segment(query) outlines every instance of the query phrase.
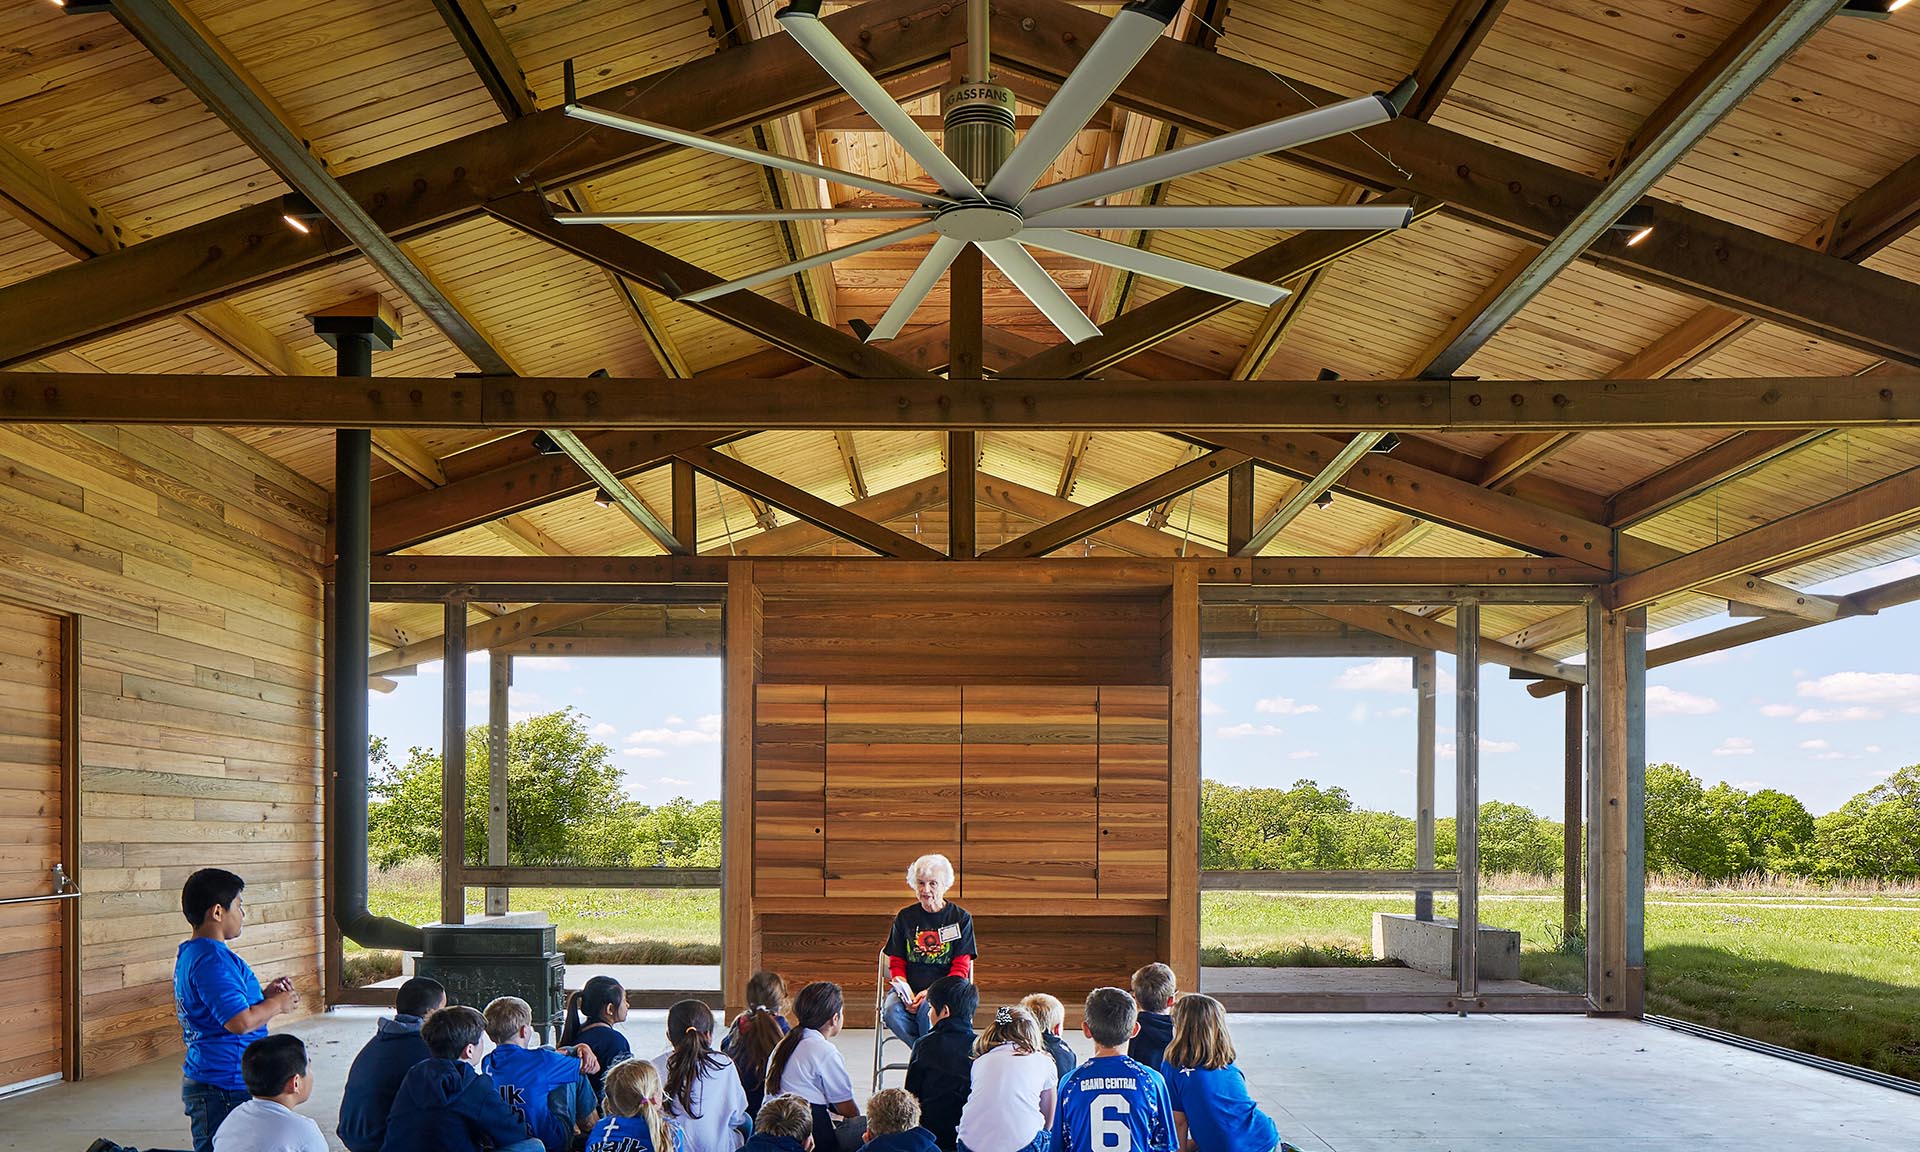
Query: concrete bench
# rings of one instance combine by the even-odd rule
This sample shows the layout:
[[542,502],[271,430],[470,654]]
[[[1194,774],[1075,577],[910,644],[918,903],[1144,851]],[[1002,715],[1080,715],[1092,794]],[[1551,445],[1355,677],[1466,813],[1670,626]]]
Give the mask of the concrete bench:
[[[1414,969],[1449,977],[1454,976],[1458,926],[1456,920],[1441,918],[1423,921],[1409,914],[1375,913],[1373,918],[1372,953],[1375,958],[1394,960]],[[1520,932],[1481,925],[1477,937],[1477,975],[1480,980],[1519,980]]]

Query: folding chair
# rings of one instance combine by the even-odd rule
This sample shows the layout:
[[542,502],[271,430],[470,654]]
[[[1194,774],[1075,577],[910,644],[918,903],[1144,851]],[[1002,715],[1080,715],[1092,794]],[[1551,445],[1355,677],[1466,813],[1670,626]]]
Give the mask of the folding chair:
[[878,981],[874,1014],[873,1078],[871,1091],[878,1092],[884,1087],[883,1078],[886,1072],[907,1069],[906,1061],[886,1062],[886,1049],[888,1044],[897,1044],[907,1048],[910,1057],[912,1047],[892,1034],[885,1024],[883,1014],[891,981],[888,956],[883,949],[878,956]]

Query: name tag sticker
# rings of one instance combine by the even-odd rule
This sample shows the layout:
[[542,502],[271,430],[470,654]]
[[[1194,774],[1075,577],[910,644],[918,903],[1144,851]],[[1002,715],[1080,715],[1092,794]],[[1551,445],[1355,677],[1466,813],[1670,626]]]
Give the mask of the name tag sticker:
[[939,929],[939,938],[942,943],[950,943],[958,940],[961,934],[961,927],[957,924],[949,924]]

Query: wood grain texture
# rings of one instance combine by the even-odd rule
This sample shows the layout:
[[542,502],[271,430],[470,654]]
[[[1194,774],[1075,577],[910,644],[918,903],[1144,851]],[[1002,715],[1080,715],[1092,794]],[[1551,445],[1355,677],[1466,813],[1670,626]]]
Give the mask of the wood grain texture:
[[[826,891],[829,896],[876,896],[906,893],[905,868],[920,855],[937,852],[959,859],[961,774],[960,765],[961,696],[958,686],[834,685],[826,692]],[[964,894],[964,875],[951,892],[956,899]]]
[[1091,687],[1002,687],[975,685],[964,689],[961,864],[971,896],[980,897],[1021,896],[1088,896],[1096,894],[1098,783],[1098,689]]
[[[51,894],[51,866],[70,863],[65,850],[69,833],[66,791],[66,676],[62,618],[41,609],[0,602],[0,844],[10,851],[0,857],[0,898]],[[68,998],[65,991],[68,918],[76,913],[70,900],[0,907],[0,1023],[0,1088],[62,1072],[67,1064]]]

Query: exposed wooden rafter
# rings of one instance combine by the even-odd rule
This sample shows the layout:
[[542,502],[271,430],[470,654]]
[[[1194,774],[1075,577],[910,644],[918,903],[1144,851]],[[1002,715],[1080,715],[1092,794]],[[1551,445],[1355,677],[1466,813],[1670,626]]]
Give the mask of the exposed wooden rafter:
[[1144,481],[1095,504],[1077,508],[1073,513],[1041,526],[985,554],[991,559],[1010,559],[1042,556],[1217,478],[1248,459],[1242,453],[1218,449]]
[[868,519],[851,513],[800,488],[747,465],[724,453],[707,449],[692,449],[679,454],[698,470],[742,492],[750,493],[819,527],[887,556],[914,559],[940,559],[942,554]]

